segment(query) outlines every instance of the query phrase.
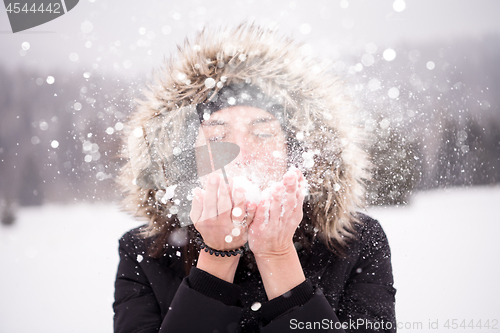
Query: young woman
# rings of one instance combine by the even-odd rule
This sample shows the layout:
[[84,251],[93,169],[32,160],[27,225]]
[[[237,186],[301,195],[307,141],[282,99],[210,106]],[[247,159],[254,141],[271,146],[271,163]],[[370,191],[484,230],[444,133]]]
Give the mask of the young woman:
[[304,56],[299,45],[290,40],[253,26],[241,26],[235,29],[216,32],[203,31],[192,44],[187,42],[176,59],[168,61],[130,119],[126,150],[130,158],[121,173],[121,183],[128,196],[124,201],[126,208],[146,220],[146,224],[127,233],[120,240],[120,258],[115,287],[115,332],[279,332],[303,330],[360,332],[381,331],[392,332],[396,330],[393,281],[389,245],[380,224],[362,213],[364,193],[363,180],[369,178],[369,162],[361,147],[363,135],[354,122],[355,110],[342,91],[340,83],[318,62]]

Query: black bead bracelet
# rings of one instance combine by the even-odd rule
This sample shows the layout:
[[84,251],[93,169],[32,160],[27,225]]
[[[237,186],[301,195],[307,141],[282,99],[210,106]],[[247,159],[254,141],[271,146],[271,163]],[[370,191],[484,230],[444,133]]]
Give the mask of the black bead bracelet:
[[224,251],[216,250],[212,248],[205,244],[205,243],[201,237],[197,237],[196,240],[197,244],[199,244],[201,249],[207,252],[211,255],[219,256],[223,257],[228,256],[226,257],[235,256],[238,254],[243,254],[245,250],[245,246],[241,246],[241,247],[235,250]]

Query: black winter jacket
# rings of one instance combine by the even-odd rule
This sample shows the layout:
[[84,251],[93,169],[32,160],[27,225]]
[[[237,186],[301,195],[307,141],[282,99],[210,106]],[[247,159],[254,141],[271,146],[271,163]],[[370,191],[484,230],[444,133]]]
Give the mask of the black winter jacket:
[[138,229],[134,229],[123,235],[119,242],[120,261],[115,284],[114,329],[115,333],[184,332],[273,332],[306,331],[314,329],[319,332],[339,331],[346,332],[396,331],[394,290],[389,245],[385,234],[378,221],[362,214],[363,225],[358,225],[358,239],[352,242],[347,255],[343,258],[333,254],[321,241],[315,239],[309,251],[297,250],[307,280],[279,298],[268,301],[259,273],[239,265],[233,283],[229,283],[194,267],[190,271],[189,276],[185,276],[183,264],[184,259],[179,248],[171,248],[161,260],[147,257],[145,243],[135,235]]

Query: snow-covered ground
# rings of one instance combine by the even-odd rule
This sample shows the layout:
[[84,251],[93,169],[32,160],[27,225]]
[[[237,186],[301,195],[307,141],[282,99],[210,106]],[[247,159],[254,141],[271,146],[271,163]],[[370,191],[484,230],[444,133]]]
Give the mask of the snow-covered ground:
[[[493,210],[500,204],[500,187],[481,187],[465,189],[439,190],[416,194],[410,205],[405,207],[371,208],[367,211],[382,223],[391,243],[397,298],[397,314],[401,332],[429,332],[429,323],[433,323],[434,331],[487,332],[500,331],[500,289],[499,284],[500,258],[500,219]],[[10,227],[0,227],[0,333],[33,332],[112,332],[112,319],[113,285],[118,261],[117,240],[126,231],[140,224],[118,210],[115,206],[104,204],[64,206],[50,205],[37,208],[25,208],[19,211],[17,223]],[[464,319],[466,324],[489,321],[490,328],[475,329],[459,327]],[[453,318],[458,327],[453,329]],[[496,319],[496,330],[491,327]],[[450,328],[444,327],[448,319]]]

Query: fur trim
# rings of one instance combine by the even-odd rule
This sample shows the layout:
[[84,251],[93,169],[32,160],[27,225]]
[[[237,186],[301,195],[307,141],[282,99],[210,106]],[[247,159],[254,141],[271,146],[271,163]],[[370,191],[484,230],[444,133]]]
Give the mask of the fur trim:
[[[179,47],[178,57],[165,61],[164,67],[155,72],[154,79],[130,119],[125,132],[126,136],[136,127],[145,126],[148,121],[161,113],[171,112],[179,108],[203,102],[215,95],[218,90],[225,85],[244,82],[258,86],[264,93],[277,99],[282,103],[294,133],[305,149],[303,171],[310,186],[310,192],[307,198],[313,227],[329,244],[333,238],[342,246],[353,233],[353,225],[357,220],[356,212],[364,207],[365,189],[363,181],[369,178],[370,164],[365,152],[362,148],[364,137],[355,119],[356,110],[344,91],[342,82],[326,70],[320,62],[303,55],[300,44],[296,44],[289,38],[278,36],[275,32],[266,30],[253,25],[242,25],[234,29],[219,30],[215,32],[204,30],[198,35],[193,43],[186,41],[183,47]],[[135,151],[123,151],[124,155],[132,156],[121,171],[119,180],[128,197],[123,201],[125,209],[149,222],[148,234],[156,234],[169,221],[160,218],[168,209],[169,202],[164,205],[155,201],[155,190],[142,189],[133,184],[134,176],[132,170],[133,159],[146,153],[136,146]]]

